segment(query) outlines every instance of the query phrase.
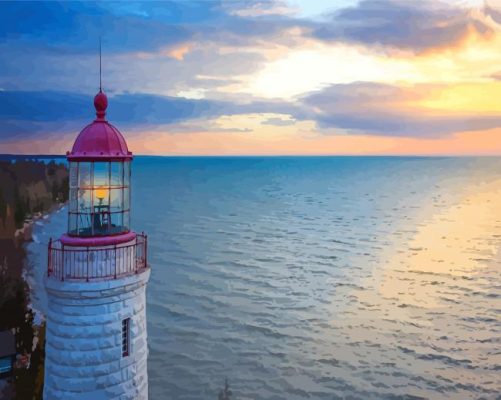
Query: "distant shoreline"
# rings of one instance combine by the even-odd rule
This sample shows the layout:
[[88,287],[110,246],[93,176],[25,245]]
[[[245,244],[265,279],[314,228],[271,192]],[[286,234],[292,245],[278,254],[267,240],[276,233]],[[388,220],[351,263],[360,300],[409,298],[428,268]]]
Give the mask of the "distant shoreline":
[[45,324],[43,320],[37,321],[36,315],[40,311],[33,307],[31,289],[26,278],[26,263],[28,259],[27,246],[33,239],[33,232],[36,222],[47,219],[50,215],[63,207],[67,199],[68,168],[54,157],[47,157],[47,161],[39,157],[22,157],[2,159],[0,165],[0,331],[9,331],[15,336],[16,358],[11,375],[8,379],[9,384],[0,391],[0,396],[40,399],[42,395],[45,351]]
[[[406,155],[394,154],[362,154],[358,155],[354,154],[276,154],[271,155],[267,154],[250,154],[246,155],[230,154],[203,155],[193,154],[176,155],[172,154],[162,155],[134,154],[135,158],[397,158],[402,159],[406,158],[410,159],[415,158],[431,159],[444,158],[501,158],[501,154],[497,155],[471,154],[460,155],[440,154],[410,154]],[[6,160],[31,159],[38,160],[43,159],[66,160],[66,155],[40,154],[12,154],[6,153],[0,155],[0,160]]]

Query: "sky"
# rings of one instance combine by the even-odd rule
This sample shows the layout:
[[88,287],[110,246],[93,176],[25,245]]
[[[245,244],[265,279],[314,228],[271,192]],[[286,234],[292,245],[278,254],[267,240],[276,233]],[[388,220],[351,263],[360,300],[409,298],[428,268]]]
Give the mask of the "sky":
[[126,2],[0,2],[0,153],[29,154],[63,154],[70,149],[78,132],[94,118],[93,97],[99,89],[99,37],[102,41],[102,81],[109,100],[108,118],[124,135],[134,154],[183,155],[501,155],[501,0],[320,0],[206,1]]

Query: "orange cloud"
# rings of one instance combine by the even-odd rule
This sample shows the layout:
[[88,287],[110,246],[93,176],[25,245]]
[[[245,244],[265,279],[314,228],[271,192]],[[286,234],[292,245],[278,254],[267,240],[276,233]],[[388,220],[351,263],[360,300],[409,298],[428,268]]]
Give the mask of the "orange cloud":
[[161,52],[163,54],[170,57],[175,59],[181,61],[184,59],[185,55],[189,53],[191,50],[193,46],[190,44],[185,43],[181,45]]
[[182,44],[171,47],[164,48],[159,51],[143,52],[137,52],[133,53],[137,58],[146,60],[155,58],[159,55],[168,57],[173,58],[180,61],[184,60],[185,55],[189,53],[193,49],[193,45],[190,43],[182,43]]
[[[262,132],[204,132],[182,133],[143,132],[135,135],[126,135],[129,147],[135,154],[164,155],[452,155],[479,155],[490,156],[501,155],[501,128],[482,131],[473,131],[460,133],[441,139],[426,139],[362,135],[320,135],[309,129],[310,123],[304,123],[299,130],[295,126],[272,127]],[[71,148],[76,133],[68,133],[46,139],[0,142],[0,153],[25,154],[63,154]],[[46,147],[50,142],[50,150]],[[276,130],[279,134],[272,134]]]
[[172,134],[155,132],[147,133],[129,139],[131,149],[138,154],[177,155],[357,155],[501,155],[501,129],[493,129],[486,131],[476,131],[460,133],[441,139],[424,139],[363,135],[319,135],[312,132],[298,132],[294,134],[265,135],[246,132],[201,132]]

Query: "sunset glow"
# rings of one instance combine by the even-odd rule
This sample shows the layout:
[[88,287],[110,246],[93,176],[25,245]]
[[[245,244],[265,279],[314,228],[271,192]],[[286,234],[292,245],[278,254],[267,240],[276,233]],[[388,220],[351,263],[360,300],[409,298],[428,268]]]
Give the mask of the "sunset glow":
[[[501,5],[498,1],[452,0],[437,2],[364,1],[344,0],[335,2],[268,2],[250,5],[228,2],[220,6],[210,2],[202,3],[200,10],[186,9],[182,18],[170,17],[166,5],[128,7],[124,4],[91,4],[103,13],[102,24],[112,23],[120,15],[127,15],[142,29],[134,33],[142,41],[128,45],[119,39],[136,28],[125,26],[103,35],[104,62],[103,71],[104,86],[112,100],[109,114],[110,120],[123,126],[135,153],[159,154],[500,154],[501,130],[501,52]],[[31,153],[44,153],[43,139],[55,134],[58,149],[68,150],[68,139],[92,113],[92,108],[84,107],[97,85],[96,45],[100,30],[85,10],[73,4],[67,11],[78,18],[83,27],[66,26],[56,42],[48,39],[48,47],[38,44],[38,37],[51,34],[43,26],[12,33],[8,25],[3,26],[7,38],[1,46],[2,69],[0,100],[3,106],[0,151],[16,153],[29,147]],[[89,39],[73,50],[69,37],[83,32]],[[27,73],[27,57],[40,67]],[[19,52],[24,45],[35,48],[30,54]],[[55,6],[51,13],[64,13],[60,6]]]

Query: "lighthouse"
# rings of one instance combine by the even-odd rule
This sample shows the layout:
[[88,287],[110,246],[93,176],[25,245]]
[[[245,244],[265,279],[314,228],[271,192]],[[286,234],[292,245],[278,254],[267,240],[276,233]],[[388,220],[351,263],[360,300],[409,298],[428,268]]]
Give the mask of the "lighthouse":
[[93,400],[116,399],[148,399],[146,309],[145,292],[150,273],[147,257],[147,235],[131,231],[131,165],[133,157],[122,134],[106,120],[107,96],[100,90],[93,100],[97,118],[80,132],[67,156],[69,167],[68,231],[57,240],[48,242],[48,266],[45,284],[48,300],[46,316],[47,320],[44,399],[88,399]]

